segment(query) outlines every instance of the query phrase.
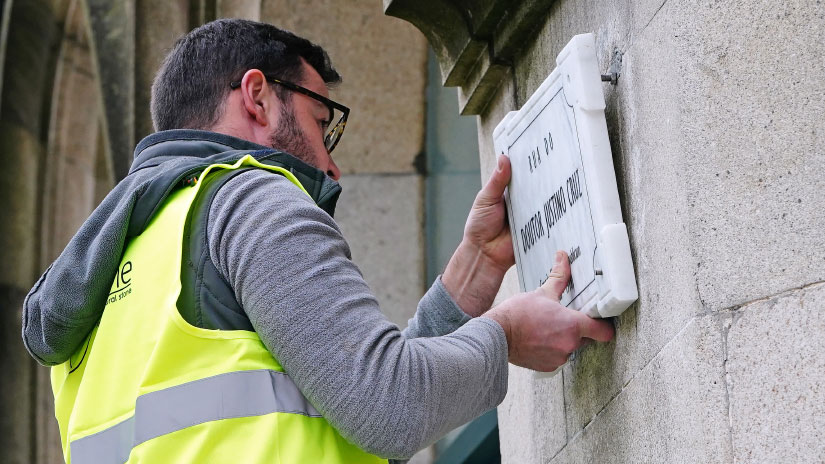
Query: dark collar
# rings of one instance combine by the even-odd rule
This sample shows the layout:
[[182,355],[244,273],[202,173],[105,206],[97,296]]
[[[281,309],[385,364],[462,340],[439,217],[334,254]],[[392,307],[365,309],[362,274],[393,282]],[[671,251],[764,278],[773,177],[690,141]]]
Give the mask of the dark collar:
[[255,151],[272,150],[270,148],[245,140],[224,134],[201,130],[185,129],[173,129],[154,133],[144,138],[137,146],[134,153],[134,161],[130,169],[130,173],[138,169],[158,164],[173,157],[188,156],[193,157],[206,158],[216,154],[236,150]]
[[193,171],[198,172],[210,164],[233,162],[246,154],[250,154],[260,162],[285,168],[293,173],[315,202],[319,206],[332,216],[341,188],[338,183],[316,168],[286,153],[245,140],[227,135],[208,131],[185,129],[174,129],[155,133],[146,137],[137,145],[129,174],[170,161],[169,166],[175,165],[172,171],[162,175],[165,179],[157,183],[158,188],[168,191],[168,187],[162,184],[174,184]]

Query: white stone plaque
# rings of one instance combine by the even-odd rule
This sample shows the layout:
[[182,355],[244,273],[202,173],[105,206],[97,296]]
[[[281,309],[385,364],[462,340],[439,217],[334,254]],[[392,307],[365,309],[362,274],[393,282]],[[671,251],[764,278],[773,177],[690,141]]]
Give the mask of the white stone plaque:
[[638,298],[627,232],[622,218],[604,112],[605,107],[601,78],[596,59],[593,34],[574,36],[556,59],[557,66],[519,111],[508,113],[493,132],[495,150],[510,157],[513,177],[506,193],[509,220],[522,292],[538,288],[547,279],[557,250],[567,250],[571,264],[572,278],[560,301],[568,307],[582,311],[592,317],[617,316]]

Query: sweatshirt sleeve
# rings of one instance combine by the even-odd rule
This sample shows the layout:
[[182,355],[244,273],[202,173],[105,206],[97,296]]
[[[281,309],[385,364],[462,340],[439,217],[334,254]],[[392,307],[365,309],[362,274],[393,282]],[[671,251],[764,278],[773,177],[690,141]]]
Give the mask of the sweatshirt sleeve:
[[419,303],[416,312],[408,323],[408,327],[401,332],[406,338],[431,337],[445,335],[453,332],[471,319],[455,302],[446,290],[440,275]]
[[[368,452],[387,458],[406,459],[452,430],[502,402],[507,388],[507,343],[502,327],[486,317],[443,325],[437,316],[414,318],[407,337],[382,315],[376,300],[350,256],[349,248],[334,220],[287,179],[258,169],[234,177],[219,191],[210,209],[207,227],[210,256],[220,273],[229,283],[259,336],[310,402],[348,440]],[[444,302],[437,289],[427,294],[424,312],[437,310]]]

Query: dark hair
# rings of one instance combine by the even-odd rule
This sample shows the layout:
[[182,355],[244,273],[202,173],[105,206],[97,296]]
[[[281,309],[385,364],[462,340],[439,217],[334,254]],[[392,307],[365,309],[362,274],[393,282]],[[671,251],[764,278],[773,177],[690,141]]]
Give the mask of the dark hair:
[[[222,104],[230,89],[230,82],[239,81],[248,69],[261,69],[267,76],[300,83],[303,76],[301,58],[314,68],[327,84],[340,83],[341,77],[333,67],[327,54],[322,48],[305,39],[271,25],[242,19],[219,19],[194,29],[179,39],[164,60],[152,84],[151,112],[155,131],[180,128],[207,129],[213,126],[222,115]],[[285,89],[275,85],[276,94],[284,101],[288,101],[289,95]]]

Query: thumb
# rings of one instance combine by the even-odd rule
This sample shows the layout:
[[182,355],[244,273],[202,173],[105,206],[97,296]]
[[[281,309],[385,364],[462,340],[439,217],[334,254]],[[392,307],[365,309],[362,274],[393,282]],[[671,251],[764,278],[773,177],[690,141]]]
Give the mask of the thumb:
[[579,328],[581,337],[589,338],[601,342],[608,342],[613,338],[615,331],[613,325],[609,319],[593,319],[581,313],[578,313],[582,316],[579,319]]
[[567,286],[570,278],[570,264],[566,252],[562,251],[557,251],[555,257],[555,263],[546,281],[542,285],[540,289],[545,296],[558,302],[563,292]]
[[505,189],[510,181],[511,173],[510,159],[504,155],[499,155],[497,159],[497,167],[493,172],[491,176],[479,193],[475,201],[474,207],[486,207],[500,202]]

